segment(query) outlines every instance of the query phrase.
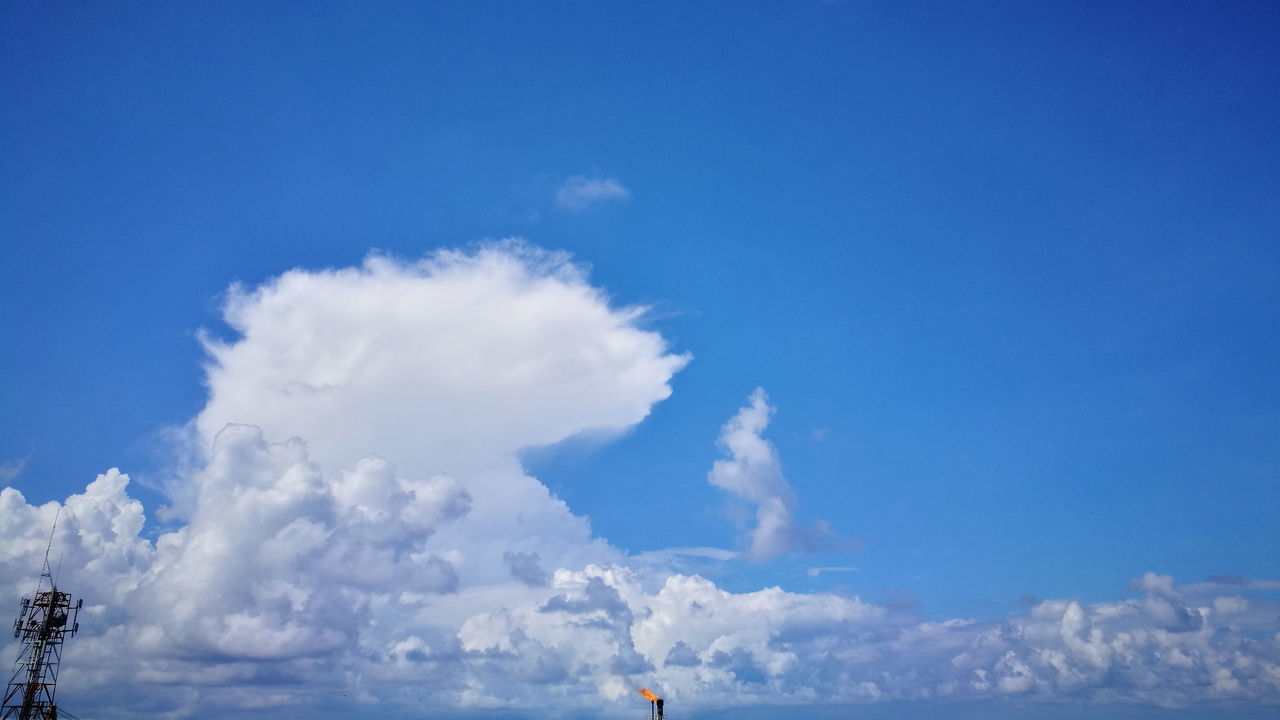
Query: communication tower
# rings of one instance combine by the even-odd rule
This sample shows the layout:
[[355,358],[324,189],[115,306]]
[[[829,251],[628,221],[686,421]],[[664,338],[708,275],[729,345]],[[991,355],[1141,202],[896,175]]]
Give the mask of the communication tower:
[[19,618],[14,622],[14,637],[21,640],[21,647],[0,713],[0,720],[58,720],[58,711],[55,701],[56,685],[61,658],[62,644],[65,638],[75,634],[78,629],[78,613],[83,603],[82,599],[72,604],[70,594],[58,590],[49,569],[47,549],[40,579],[34,598],[22,598]]

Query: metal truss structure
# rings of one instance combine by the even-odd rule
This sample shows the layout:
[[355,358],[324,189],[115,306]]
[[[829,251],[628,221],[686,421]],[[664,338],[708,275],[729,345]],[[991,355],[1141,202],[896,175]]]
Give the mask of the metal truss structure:
[[[49,574],[47,560],[34,598],[22,598],[20,617],[14,622],[14,637],[21,640],[22,646],[0,710],[0,720],[57,720],[58,716],[55,695],[63,641],[78,631],[78,614],[84,600],[79,600],[73,605],[69,594],[58,590]],[[49,589],[43,591],[47,579]]]

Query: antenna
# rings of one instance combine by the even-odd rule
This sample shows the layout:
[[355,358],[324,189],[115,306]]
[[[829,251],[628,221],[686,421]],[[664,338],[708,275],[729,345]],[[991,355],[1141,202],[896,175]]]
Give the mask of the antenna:
[[[58,509],[45,553],[43,567],[34,597],[22,599],[20,615],[13,625],[14,635],[21,643],[13,674],[5,692],[0,710],[0,720],[58,720],[58,710],[55,700],[56,684],[60,666],[62,645],[65,638],[78,632],[78,614],[83,604],[83,599],[72,603],[70,594],[58,590],[49,567],[49,556],[61,508]],[[50,589],[43,590],[44,578],[50,579]],[[61,555],[57,566],[60,573]]]
[[44,578],[49,578],[51,587],[55,584],[53,578],[50,573],[49,562],[49,556],[54,538],[58,521],[62,507],[59,505],[55,515],[45,553],[40,577],[37,584],[37,594],[39,594]]

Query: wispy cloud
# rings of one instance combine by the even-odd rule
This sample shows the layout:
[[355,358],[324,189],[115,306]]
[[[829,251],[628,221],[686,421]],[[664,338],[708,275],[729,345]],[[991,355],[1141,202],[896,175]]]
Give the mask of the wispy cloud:
[[[794,520],[795,494],[783,472],[777,449],[763,435],[774,411],[763,388],[756,388],[745,405],[722,427],[717,443],[726,454],[726,458],[716,461],[708,475],[708,482],[728,492],[732,498],[755,508],[755,525],[749,532],[749,547],[746,555],[754,560],[763,560],[791,551],[813,551],[823,547],[835,547],[837,543],[825,522],[819,521],[812,529],[801,525]],[[851,543],[846,549],[856,549]]]
[[24,469],[27,461],[27,457],[22,457],[6,461],[0,463],[0,483],[6,484],[10,482],[20,475]]
[[858,567],[842,566],[828,566],[824,567],[811,567],[806,570],[806,574],[810,577],[818,577],[825,573],[837,573],[854,572],[858,571]]
[[627,200],[630,196],[630,191],[615,178],[609,177],[590,177],[582,175],[574,175],[565,180],[556,191],[555,204],[557,208],[564,211],[576,213],[603,202]]
[[723,426],[718,443],[729,457],[715,462],[707,477],[710,483],[727,491],[736,498],[757,506],[757,525],[751,530],[749,555],[755,559],[765,559],[789,550],[792,544],[794,494],[782,472],[777,450],[762,435],[774,410],[763,388],[756,388],[745,406]]

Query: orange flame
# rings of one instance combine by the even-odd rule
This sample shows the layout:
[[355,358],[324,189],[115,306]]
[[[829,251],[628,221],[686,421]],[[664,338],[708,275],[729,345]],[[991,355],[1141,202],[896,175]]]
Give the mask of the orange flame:
[[642,695],[648,700],[652,702],[656,702],[661,699],[653,693],[647,689],[640,689],[638,692]]

